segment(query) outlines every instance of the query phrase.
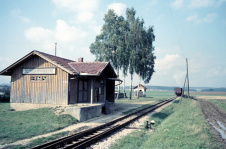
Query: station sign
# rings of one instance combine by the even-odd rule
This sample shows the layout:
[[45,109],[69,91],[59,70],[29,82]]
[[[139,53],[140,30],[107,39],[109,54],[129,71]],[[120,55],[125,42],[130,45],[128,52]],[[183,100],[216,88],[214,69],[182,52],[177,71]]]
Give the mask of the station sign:
[[23,69],[23,70],[22,74],[25,75],[55,75],[56,73],[56,68],[30,68],[26,69]]

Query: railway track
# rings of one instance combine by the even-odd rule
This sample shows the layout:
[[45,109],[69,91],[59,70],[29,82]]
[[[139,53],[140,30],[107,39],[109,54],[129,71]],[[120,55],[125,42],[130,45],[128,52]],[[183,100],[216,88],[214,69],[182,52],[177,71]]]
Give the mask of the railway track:
[[53,149],[58,148],[67,149],[76,148],[74,149],[80,148],[78,149],[87,147],[103,138],[108,136],[114,132],[124,127],[143,116],[150,112],[151,112],[160,107],[172,101],[178,97],[173,97],[163,101],[136,112],[126,115],[114,120],[96,127],[86,130],[80,132],[66,137],[37,146],[31,149]]

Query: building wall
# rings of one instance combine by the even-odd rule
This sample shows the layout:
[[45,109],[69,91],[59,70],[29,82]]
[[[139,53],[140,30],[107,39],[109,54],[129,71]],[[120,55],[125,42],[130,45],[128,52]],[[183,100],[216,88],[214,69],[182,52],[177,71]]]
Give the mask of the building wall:
[[[69,94],[70,97],[69,104],[73,104],[77,103],[78,99],[77,98],[78,90],[77,85],[78,87],[78,79],[69,79],[70,83],[70,96]],[[73,76],[70,76],[70,78],[73,78]]]
[[140,87],[139,91],[138,88],[134,89],[134,96],[138,96],[139,93],[139,97],[146,97],[146,89],[145,89],[142,87]]
[[[14,69],[13,73],[11,77],[11,91],[10,102],[13,103],[23,103],[44,104],[50,104],[67,105],[68,103],[68,73],[64,71],[59,68],[56,68],[56,66],[37,56],[34,56],[34,57],[28,60]],[[23,75],[22,73],[22,69],[25,68],[48,68],[51,67],[55,67],[56,69],[56,75]],[[31,81],[31,76],[46,76],[46,80],[44,81]]]
[[[94,82],[94,102],[104,102],[104,86],[107,84],[104,84],[104,79],[100,77],[97,77]],[[103,82],[102,84],[101,82],[101,78]],[[99,91],[96,91],[97,90]]]
[[[93,81],[93,101],[94,103],[99,102],[105,102],[106,95],[110,101],[113,102],[114,100],[114,91],[115,85],[114,81],[108,81],[107,83],[104,77],[89,77],[85,76],[87,77],[81,77],[74,79],[70,79],[70,97],[69,104],[82,103],[90,103],[91,101],[91,78]],[[87,81],[87,92],[82,92],[79,86],[83,79]],[[87,94],[87,100],[85,101],[82,99],[80,93]],[[70,78],[73,78],[73,76],[70,76]]]
[[115,100],[115,81],[109,80],[107,80],[106,83],[106,100],[108,100],[108,102],[113,102],[114,104]]

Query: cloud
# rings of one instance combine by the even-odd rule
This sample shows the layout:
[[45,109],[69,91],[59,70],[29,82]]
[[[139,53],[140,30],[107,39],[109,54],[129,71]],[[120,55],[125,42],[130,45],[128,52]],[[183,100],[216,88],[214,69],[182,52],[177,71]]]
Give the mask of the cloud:
[[214,2],[214,0],[190,0],[190,4],[189,2],[188,7],[192,8],[196,8],[207,7],[212,6]]
[[22,21],[22,22],[26,23],[30,23],[32,21],[30,19],[21,15],[21,10],[19,9],[15,9],[10,12],[12,16],[16,17]]
[[226,3],[226,0],[218,0],[218,2],[216,4],[217,7],[221,6],[225,1]]
[[176,54],[169,54],[165,55],[165,57],[161,59],[156,59],[156,66],[155,64],[156,71],[161,70],[167,71],[168,70],[173,69],[171,68],[179,66],[181,65],[182,57],[180,55]]
[[77,17],[75,18],[79,20],[78,21],[82,23],[91,21],[95,15],[95,13],[98,9],[99,5],[99,0],[66,0],[52,0],[52,1],[56,6],[59,10],[62,10],[66,12],[72,13]]
[[55,31],[55,37],[57,41],[62,42],[70,42],[75,41],[86,36],[88,34],[84,31],[83,31],[79,28],[77,28],[73,26],[69,26],[65,21],[61,20],[57,20],[57,23]]
[[93,19],[94,15],[93,13],[89,12],[82,12],[78,14],[78,19],[82,22],[87,22]]
[[184,5],[184,0],[175,0],[175,1],[171,3],[171,7],[176,8],[174,9],[179,9],[183,7]]
[[51,30],[40,27],[32,27],[25,31],[25,35],[26,39],[30,40],[28,41],[36,42],[40,42],[44,40],[47,40],[53,37],[53,32]]
[[183,80],[185,76],[185,66],[186,66],[184,58],[183,58],[178,54],[166,54],[163,58],[157,59],[156,60],[155,68],[156,72],[154,75],[154,79],[158,81],[157,85],[158,84],[163,84],[167,82],[168,83],[179,85],[179,86],[182,85]]
[[226,3],[226,0],[176,0],[174,1],[170,4],[172,8],[177,9],[185,9],[183,8],[191,9],[200,8],[213,7],[213,6],[217,7],[221,6],[225,1]]
[[76,12],[87,11],[94,11],[98,9],[99,1],[100,0],[91,0],[93,1],[87,0],[52,0],[52,1],[58,8],[63,9],[66,11]]
[[85,37],[88,34],[84,31],[83,31],[79,28],[77,28],[73,26],[68,25],[64,20],[57,20],[55,30],[46,29],[42,27],[33,27],[25,31],[25,37],[30,41],[37,42],[41,42],[43,41],[52,39],[53,40],[65,43],[70,42],[72,42]]
[[189,16],[185,19],[189,22],[191,22],[195,24],[208,23],[214,21],[214,20],[217,16],[217,14],[215,13],[210,13],[212,14],[207,14],[205,17],[201,18],[200,18],[196,15]]
[[114,10],[117,15],[121,15],[125,14],[125,13],[127,6],[125,4],[121,3],[113,3],[107,6],[107,10],[112,9]]
[[216,13],[212,13],[210,14],[206,14],[208,15],[204,17],[203,20],[205,22],[212,22],[217,16],[217,14]]
[[4,57],[0,56],[0,71],[1,71],[13,63],[13,60],[8,57]]
[[158,2],[158,0],[151,0],[150,3],[149,1],[147,5],[150,6],[156,6]]
[[[41,27],[32,27],[26,30],[24,34],[26,39],[32,43],[33,43],[39,46],[35,47],[46,51],[52,51],[54,48],[54,43],[57,42],[59,46],[60,45],[63,45],[63,50],[60,46],[62,56],[69,56],[70,58],[70,55],[65,55],[68,53],[65,51],[76,51],[76,49],[78,49],[84,46],[83,42],[85,38],[86,36],[87,38],[87,32],[78,27],[69,25],[66,21],[62,20],[57,20],[56,23],[55,29],[52,29],[52,30]],[[60,53],[59,49],[57,53]],[[63,52],[64,50],[64,54]]]

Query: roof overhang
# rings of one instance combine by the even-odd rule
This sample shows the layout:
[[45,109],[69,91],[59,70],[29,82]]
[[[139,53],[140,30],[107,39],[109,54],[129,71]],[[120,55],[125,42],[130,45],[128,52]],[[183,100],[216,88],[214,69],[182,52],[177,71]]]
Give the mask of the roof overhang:
[[116,81],[123,82],[121,79],[117,78],[107,78],[110,80]]
[[0,76],[1,75],[11,76],[12,73],[14,68],[21,64],[25,61],[32,57],[33,56],[37,55],[38,56],[51,63],[57,67],[61,68],[63,70],[72,75],[74,75],[76,74],[71,71],[67,69],[53,61],[43,55],[38,51],[33,51],[31,52],[14,63],[0,72]]

